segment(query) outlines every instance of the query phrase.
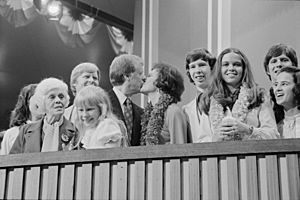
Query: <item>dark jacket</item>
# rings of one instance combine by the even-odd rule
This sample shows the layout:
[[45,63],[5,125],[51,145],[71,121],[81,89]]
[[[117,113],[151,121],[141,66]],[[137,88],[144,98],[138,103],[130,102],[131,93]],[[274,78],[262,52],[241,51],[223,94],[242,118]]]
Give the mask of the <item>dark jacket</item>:
[[[25,153],[41,152],[43,138],[42,133],[43,122],[44,118],[33,123],[27,124],[21,127],[19,133],[19,134],[16,139],[11,150],[10,149],[10,154]],[[62,135],[68,137],[68,145],[74,139],[77,134],[77,131],[75,127],[71,122],[64,118],[63,124],[59,127],[59,145],[58,150],[61,151],[63,150],[63,146]]]
[[[143,109],[135,104],[133,103],[132,102],[133,112],[133,126],[131,140],[131,146],[138,146],[140,145],[141,131],[141,117],[143,113]],[[116,95],[113,90],[109,90],[108,93],[112,106],[113,112],[116,116],[126,124],[122,109],[119,101]]]

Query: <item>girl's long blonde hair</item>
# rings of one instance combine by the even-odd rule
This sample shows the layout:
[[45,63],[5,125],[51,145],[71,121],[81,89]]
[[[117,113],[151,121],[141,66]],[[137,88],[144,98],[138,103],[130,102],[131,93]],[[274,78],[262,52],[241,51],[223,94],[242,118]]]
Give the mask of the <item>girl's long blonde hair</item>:
[[[108,95],[105,90],[97,86],[90,85],[85,87],[78,92],[74,100],[74,104],[76,108],[80,107],[97,106],[98,106],[99,109],[101,113],[101,117],[102,119],[109,118],[115,119],[117,121],[121,121],[113,114],[112,109],[112,107]],[[77,117],[76,122],[78,126],[77,126],[79,130],[78,145],[83,137],[86,129],[80,119],[79,120],[78,110],[76,110],[77,113]]]

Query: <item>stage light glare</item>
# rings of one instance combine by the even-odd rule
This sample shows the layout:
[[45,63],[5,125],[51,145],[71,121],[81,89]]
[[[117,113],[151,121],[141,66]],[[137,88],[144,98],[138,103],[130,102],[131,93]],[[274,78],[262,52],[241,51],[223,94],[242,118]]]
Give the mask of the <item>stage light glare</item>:
[[50,15],[52,17],[56,17],[60,15],[62,11],[62,5],[60,1],[52,1],[47,4],[47,9],[48,15]]

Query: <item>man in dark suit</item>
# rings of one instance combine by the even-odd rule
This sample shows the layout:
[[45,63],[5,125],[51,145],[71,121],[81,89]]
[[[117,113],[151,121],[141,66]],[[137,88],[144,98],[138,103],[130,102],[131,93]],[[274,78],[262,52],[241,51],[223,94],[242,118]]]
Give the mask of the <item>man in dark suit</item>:
[[130,101],[131,96],[140,92],[140,89],[144,81],[143,61],[140,57],[133,55],[124,54],[115,58],[110,65],[110,69],[109,73],[110,81],[113,87],[108,93],[112,104],[113,112],[118,118],[124,122],[127,128],[128,136],[131,146],[137,146],[140,144],[141,130],[141,116],[143,112],[142,108]]

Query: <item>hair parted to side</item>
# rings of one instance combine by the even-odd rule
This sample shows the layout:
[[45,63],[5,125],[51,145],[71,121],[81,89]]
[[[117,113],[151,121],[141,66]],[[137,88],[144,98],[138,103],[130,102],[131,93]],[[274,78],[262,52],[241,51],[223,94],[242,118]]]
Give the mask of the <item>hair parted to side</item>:
[[143,60],[139,56],[128,54],[123,54],[116,57],[115,57],[110,66],[109,75],[111,84],[114,86],[122,85],[125,81],[125,76],[130,76],[130,74],[135,72],[137,67],[139,66],[143,66]]
[[299,111],[300,109],[300,69],[294,66],[290,66],[292,67],[287,67],[281,68],[277,75],[284,72],[287,73],[291,74],[293,78],[295,85],[292,90],[293,94],[294,94],[294,98],[296,102],[296,106],[297,104]]
[[27,120],[29,120],[31,113],[30,115],[29,105],[29,101],[30,99],[34,94],[37,84],[31,84],[24,86],[20,91],[16,105],[10,116],[10,122],[9,127],[20,126],[26,123]]
[[208,62],[209,65],[211,70],[213,70],[216,62],[216,57],[211,54],[206,48],[198,48],[200,49],[195,49],[189,52],[186,57],[186,63],[185,65],[186,69],[186,73],[189,78],[190,82],[194,83],[194,81],[192,79],[188,70],[189,70],[189,64],[200,59],[204,61]]
[[152,70],[157,70],[158,72],[158,77],[154,84],[158,89],[167,94],[171,95],[175,99],[175,103],[181,100],[181,96],[184,91],[184,81],[183,77],[176,67],[174,67],[169,64],[161,62],[156,64],[152,67]]
[[98,76],[98,80],[100,83],[101,74],[99,69],[96,64],[88,62],[83,62],[85,63],[81,63],[74,67],[74,68],[71,73],[70,80],[70,88],[74,96],[76,95],[76,91],[75,84],[77,81],[78,77],[84,73],[92,73],[96,72]]
[[35,93],[32,97],[32,101],[37,105],[39,109],[39,113],[46,113],[45,102],[46,95],[52,90],[55,89],[60,89],[62,90],[64,95],[66,98],[65,102],[63,102],[65,107],[67,107],[68,106],[70,97],[69,98],[68,91],[68,85],[64,82],[63,81],[56,78],[50,77],[51,78],[46,78],[44,79],[37,85]]
[[266,55],[264,59],[264,67],[265,71],[271,81],[271,77],[269,74],[269,67],[268,69],[269,62],[273,57],[277,57],[283,54],[287,56],[291,61],[293,66],[298,67],[298,61],[297,57],[296,52],[292,47],[285,44],[279,43],[280,44],[276,44],[272,46],[271,46]]
[[257,84],[255,82],[254,78],[249,61],[245,54],[240,50],[236,48],[227,48],[220,53],[217,59],[215,69],[214,67],[213,73],[212,84],[208,87],[207,91],[203,94],[200,103],[200,107],[201,111],[203,111],[207,114],[208,114],[210,103],[210,97],[212,96],[216,97],[221,98],[219,99],[226,98],[230,95],[230,91],[222,77],[222,70],[221,72],[222,65],[223,56],[229,53],[234,53],[240,56],[243,68],[243,72],[242,77],[240,81],[240,86],[244,84],[248,87],[252,89],[253,93],[253,98],[251,102],[250,103],[251,107],[255,107],[260,105],[263,101],[263,96],[264,90],[261,88],[257,88]]

